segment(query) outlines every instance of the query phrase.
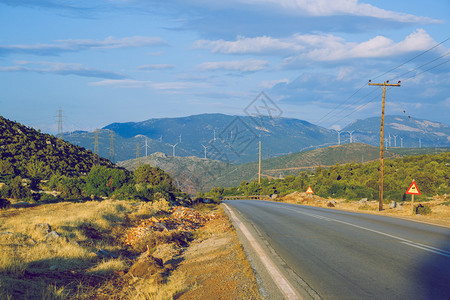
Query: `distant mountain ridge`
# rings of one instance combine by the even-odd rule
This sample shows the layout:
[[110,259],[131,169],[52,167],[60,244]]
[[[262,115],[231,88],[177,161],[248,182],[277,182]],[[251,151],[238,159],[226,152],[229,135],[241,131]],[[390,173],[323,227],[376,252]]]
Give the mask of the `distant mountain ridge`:
[[[324,128],[301,120],[289,118],[271,118],[267,117],[257,118],[246,116],[235,116],[220,114],[201,114],[186,117],[149,119],[141,122],[111,123],[99,131],[99,143],[100,155],[115,161],[123,161],[157,152],[164,153],[169,156],[193,156],[204,158],[206,149],[206,157],[210,159],[219,160],[229,163],[238,164],[257,161],[258,141],[262,141],[264,150],[263,159],[339,144],[337,131]],[[413,119],[403,116],[386,116],[385,123],[386,147],[450,147],[450,129],[448,125],[421,119]],[[380,118],[375,117],[362,120],[357,120],[340,131],[340,144],[350,143],[350,131],[353,142],[360,142],[379,147],[380,129]],[[74,132],[65,134],[65,140],[89,149],[94,149],[94,132]],[[110,157],[111,140],[110,135],[111,129],[114,133],[114,158]],[[243,133],[238,141],[238,134]]]
[[[156,151],[152,148],[150,152],[162,152],[172,156],[174,148],[176,156],[191,156],[204,157],[204,147],[207,147],[206,154],[207,158],[217,159],[231,163],[243,163],[257,160],[258,139],[262,141],[267,150],[267,157],[279,156],[299,151],[312,146],[324,145],[331,145],[336,140],[334,131],[317,126],[305,121],[295,119],[262,117],[257,119],[247,116],[233,116],[221,114],[202,114],[185,117],[175,118],[151,119],[143,122],[113,123],[103,128],[105,130],[112,130],[121,138],[135,139],[141,135],[146,137],[161,148]],[[129,159],[137,156],[129,155]]]
[[[388,147],[405,147],[409,148],[422,147],[446,147],[450,146],[450,126],[442,123],[421,119],[417,119],[404,116],[393,115],[385,117],[385,121],[384,136]],[[381,117],[373,117],[362,120],[358,120],[345,127],[341,136],[341,140],[345,140],[349,138],[349,132],[352,132],[352,137],[354,142],[360,142],[375,145],[379,144],[380,134],[380,129]]]

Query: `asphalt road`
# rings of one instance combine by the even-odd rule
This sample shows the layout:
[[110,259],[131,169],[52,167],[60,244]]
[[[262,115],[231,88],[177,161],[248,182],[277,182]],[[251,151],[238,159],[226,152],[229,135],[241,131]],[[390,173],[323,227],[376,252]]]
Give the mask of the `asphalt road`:
[[[239,200],[237,201],[224,201],[231,209],[241,222],[251,229],[255,237],[295,289],[305,298],[342,299],[450,299],[450,229],[447,228],[387,217],[273,202],[252,200]],[[269,298],[276,298],[275,294],[269,291],[277,287],[273,283],[269,283],[267,277],[262,275],[262,280]]]

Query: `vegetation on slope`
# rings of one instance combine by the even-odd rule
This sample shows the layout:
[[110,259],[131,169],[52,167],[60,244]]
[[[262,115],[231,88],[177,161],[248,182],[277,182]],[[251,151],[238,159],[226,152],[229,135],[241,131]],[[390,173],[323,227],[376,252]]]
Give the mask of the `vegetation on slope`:
[[[338,164],[328,168],[319,167],[313,171],[300,172],[297,176],[291,175],[287,176],[283,179],[272,179],[264,178],[259,185],[256,179],[250,182],[244,181],[238,186],[230,188],[215,187],[205,195],[212,197],[216,197],[231,195],[270,195],[275,194],[284,195],[297,191],[304,192],[310,185],[316,194],[323,197],[342,198],[353,200],[364,198],[371,200],[378,199],[379,177],[379,161],[364,164],[351,162],[342,166]],[[423,197],[439,194],[450,194],[450,151],[436,155],[423,155],[392,159],[386,159],[384,165],[384,197],[386,201],[392,200],[397,201],[405,200],[405,192],[414,179],[418,185]]]
[[4,118],[0,116],[0,174],[4,176],[7,175],[19,175],[23,177],[32,178],[48,179],[53,173],[59,173],[68,176],[76,176],[87,174],[94,164],[111,167],[115,167],[110,161],[93,154],[90,150],[77,146],[71,144],[48,134],[43,134],[36,130]]
[[161,169],[144,165],[137,169],[134,173],[118,167],[107,160],[99,157],[88,150],[71,144],[48,134],[43,134],[33,129],[0,117],[0,127],[2,134],[0,138],[0,198],[20,200],[26,200],[32,202],[56,202],[62,199],[67,200],[78,200],[87,198],[110,197],[125,199],[157,200],[161,198],[174,201],[177,196],[185,196],[175,186],[172,178]]

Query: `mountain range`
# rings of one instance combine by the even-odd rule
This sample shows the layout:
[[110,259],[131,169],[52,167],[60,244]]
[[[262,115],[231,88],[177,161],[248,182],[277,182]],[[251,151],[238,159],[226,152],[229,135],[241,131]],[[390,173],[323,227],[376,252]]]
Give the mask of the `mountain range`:
[[[358,142],[379,146],[380,118],[370,118],[356,121],[339,131],[324,128],[302,120],[287,118],[271,118],[266,116],[258,118],[247,116],[233,116],[221,114],[201,114],[186,117],[150,119],[142,122],[111,123],[98,131],[99,155],[115,161],[122,161],[144,156],[157,152],[163,153],[169,156],[179,156],[183,157],[192,156],[222,161],[231,164],[241,164],[258,160],[258,141],[262,141],[264,159],[317,148],[352,142]],[[447,124],[418,119],[412,119],[406,116],[385,116],[385,138],[387,147],[450,147],[450,128]],[[95,146],[95,133],[78,131],[64,134],[64,139],[74,144],[93,150]],[[111,140],[111,131],[115,133]],[[111,148],[115,149],[112,157]]]

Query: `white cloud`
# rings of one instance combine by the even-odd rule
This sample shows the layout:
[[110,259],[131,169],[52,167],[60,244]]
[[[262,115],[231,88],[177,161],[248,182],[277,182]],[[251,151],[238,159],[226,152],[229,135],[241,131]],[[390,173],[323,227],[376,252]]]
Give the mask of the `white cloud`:
[[41,61],[17,61],[15,66],[4,67],[0,67],[0,72],[30,72],[44,74],[72,75],[86,77],[91,77],[111,79],[119,79],[126,78],[126,75],[106,70],[97,69],[84,66],[82,64],[74,63],[64,63]]
[[172,69],[176,67],[174,65],[166,64],[146,64],[148,65],[143,65],[138,67],[137,69],[142,70],[157,70]]
[[143,81],[128,79],[124,79],[122,80],[102,80],[97,82],[93,82],[88,85],[93,86],[109,86],[119,88],[148,88],[156,90],[180,90],[192,88],[208,88],[210,85],[203,83],[181,82],[161,82]]
[[290,81],[288,78],[285,78],[283,79],[274,80],[262,81],[261,84],[260,84],[262,88],[266,89],[270,89],[274,87],[274,86],[278,84],[283,83],[287,84],[291,82]]
[[230,71],[249,72],[253,72],[263,70],[267,68],[268,62],[264,60],[248,59],[249,60],[228,61],[206,62],[201,64],[197,66],[198,69],[204,71],[210,71],[223,70]]
[[202,40],[196,41],[193,46],[193,48],[200,49],[210,49],[212,53],[233,54],[265,54],[265,55],[273,53],[289,53],[304,50],[304,46],[296,43],[292,40],[286,39],[283,40],[265,36],[260,37],[250,38],[242,37],[238,37],[236,41],[215,40],[217,41]]
[[382,9],[366,3],[361,3],[357,0],[272,0],[235,0],[234,2],[249,4],[255,6],[268,6],[272,8],[281,10],[288,14],[299,15],[321,16],[350,15],[368,17],[391,20],[398,22],[415,23],[434,23],[441,22],[430,18],[412,15],[399,12],[395,12]]
[[155,46],[168,45],[163,39],[155,37],[136,36],[121,38],[110,37],[109,36],[103,40],[79,39],[75,40],[71,39],[67,40],[58,40],[51,44],[17,45],[0,45],[0,56],[15,53],[22,53],[38,55],[58,55],[65,52],[76,52],[86,50],[107,49],[130,48],[150,46]]
[[310,34],[303,35],[297,34],[287,38],[279,39],[265,36],[252,38],[239,37],[234,41],[217,40],[213,41],[203,40],[196,41],[193,48],[202,49],[208,49],[213,53],[229,54],[264,55],[279,55],[287,57],[283,63],[288,64],[295,60],[332,61],[354,58],[372,58],[392,56],[415,51],[424,51],[437,43],[430,37],[426,31],[422,29],[418,29],[403,40],[397,43],[387,37],[381,36],[377,36],[367,41],[359,43],[353,42],[349,42],[340,37],[329,34],[322,34],[318,35]]

